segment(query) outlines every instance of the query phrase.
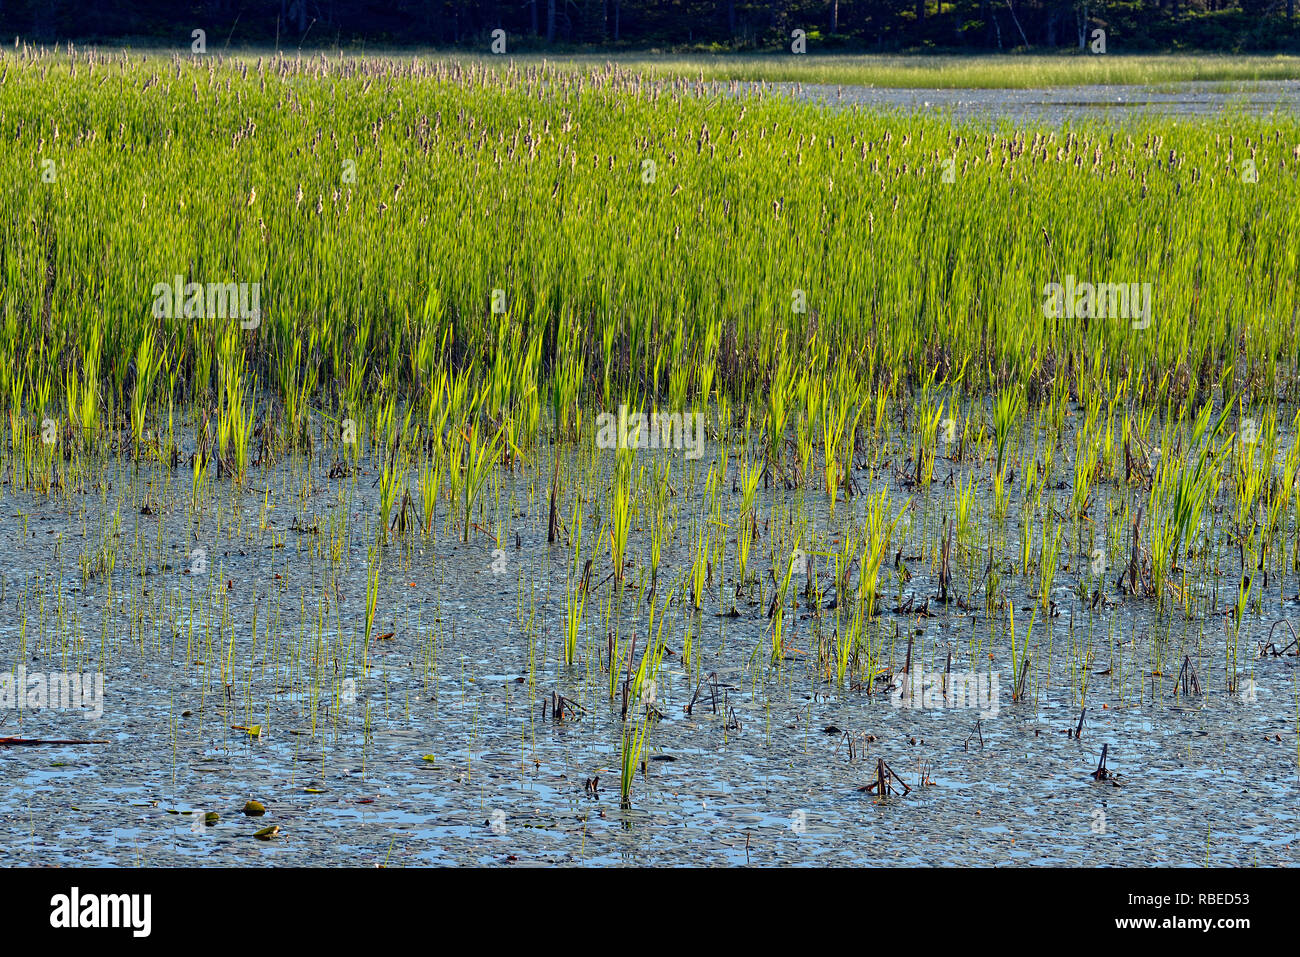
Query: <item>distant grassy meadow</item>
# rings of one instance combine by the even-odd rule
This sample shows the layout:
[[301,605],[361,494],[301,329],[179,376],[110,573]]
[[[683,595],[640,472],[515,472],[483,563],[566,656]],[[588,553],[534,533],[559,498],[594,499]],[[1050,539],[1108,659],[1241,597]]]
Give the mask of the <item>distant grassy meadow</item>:
[[970,55],[817,55],[758,54],[750,55],[665,54],[579,55],[555,61],[584,68],[598,67],[611,60],[621,68],[657,77],[679,76],[717,81],[782,82],[930,88],[1034,88],[1094,84],[1129,84],[1158,85],[1188,82],[1225,82],[1300,79],[1300,57],[1285,55],[1156,54],[1138,55],[1111,52],[1101,56],[1083,52],[1076,55],[1046,54]]
[[[662,705],[666,646],[700,695],[702,612],[744,617],[743,659],[757,672],[805,667],[814,684],[867,698],[912,667],[912,642],[896,625],[929,603],[971,614],[957,663],[1003,669],[1012,700],[1027,708],[1052,685],[1042,624],[1062,611],[1106,629],[1107,606],[1140,607],[1158,623],[1195,622],[1204,687],[1232,697],[1252,675],[1251,620],[1281,617],[1300,577],[1297,291],[1300,275],[1300,119],[1281,117],[1019,129],[821,108],[768,92],[737,95],[729,80],[992,86],[1296,77],[1293,58],[1109,58],[831,61],[537,62],[44,52],[9,48],[0,58],[0,351],[1,463],[8,511],[52,503],[77,527],[64,572],[105,597],[125,590],[140,639],[177,615],[162,589],[148,598],[135,571],[179,548],[190,579],[187,660],[250,715],[224,725],[253,726],[259,633],[232,626],[221,581],[192,590],[216,555],[293,524],[312,578],[282,615],[302,643],[277,664],[321,701],[366,678],[412,547],[478,546],[483,567],[506,560],[529,529],[561,558],[556,616],[540,629],[525,578],[504,611],[539,645],[521,668],[541,703],[563,669],[586,669],[565,704],[607,711],[622,805],[635,802]],[[48,614],[51,583],[23,585],[23,637],[0,644],[6,667],[35,648],[90,665],[112,657],[97,632]],[[1119,695],[1187,693],[1182,653],[1159,645]],[[1094,650],[1071,642],[1054,686],[1083,709]],[[162,513],[188,530],[177,543],[134,517]],[[689,450],[697,414],[704,455],[652,455],[654,445]],[[365,602],[345,614],[333,595],[350,582]],[[310,497],[327,469],[328,502]]]

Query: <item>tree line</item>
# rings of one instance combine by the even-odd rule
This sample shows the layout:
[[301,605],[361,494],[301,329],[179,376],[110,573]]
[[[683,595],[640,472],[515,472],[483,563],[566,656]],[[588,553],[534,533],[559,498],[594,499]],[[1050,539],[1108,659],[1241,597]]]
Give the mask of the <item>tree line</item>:
[[1105,29],[1110,50],[1300,50],[1294,0],[861,0],[97,0],[0,0],[0,35],[35,42],[120,42],[188,47],[193,29],[204,29],[210,47],[355,48],[387,46],[487,48],[492,30],[504,29],[512,50],[562,48],[774,51],[789,48],[792,31],[803,30],[809,52],[852,51],[1082,49],[1092,30]]

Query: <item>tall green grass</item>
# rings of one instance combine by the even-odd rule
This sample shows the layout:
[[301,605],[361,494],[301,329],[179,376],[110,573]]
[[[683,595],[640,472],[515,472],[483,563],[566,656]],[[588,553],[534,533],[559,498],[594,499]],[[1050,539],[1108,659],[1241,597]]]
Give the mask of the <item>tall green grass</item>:
[[[15,359],[0,369],[0,391],[11,409],[28,409],[51,363],[83,374],[64,411],[75,422],[111,425],[126,407],[138,435],[174,397],[205,404],[215,386],[235,460],[260,402],[252,387],[272,392],[274,429],[286,442],[301,436],[307,407],[344,419],[375,395],[426,396],[445,369],[470,377],[477,415],[501,424],[521,452],[535,442],[544,403],[564,436],[621,396],[765,407],[770,461],[790,466],[780,444],[788,423],[800,421],[798,376],[831,354],[829,373],[867,389],[920,386],[919,370],[937,370],[936,390],[963,368],[966,391],[1017,389],[1036,404],[1062,369],[1109,392],[1123,378],[1176,402],[1207,387],[1206,371],[1231,365],[1246,400],[1295,391],[1296,187],[1300,125],[1293,119],[1150,123],[1132,130],[992,131],[931,118],[892,118],[703,90],[620,70],[331,59],[216,60],[5,54],[0,61],[0,200],[9,229],[1,242],[0,349]],[[1093,282],[1151,282],[1154,317],[1146,329],[1120,319],[1044,318],[1042,286],[1069,275]],[[179,274],[189,283],[260,282],[261,324],[248,330],[228,319],[152,316],[150,288]],[[833,400],[805,425],[822,432],[828,495],[838,491],[844,404]],[[942,182],[941,159],[956,157],[955,182]],[[792,290],[805,293],[806,310],[792,309]],[[1245,161],[1255,164],[1257,182],[1242,181]]]

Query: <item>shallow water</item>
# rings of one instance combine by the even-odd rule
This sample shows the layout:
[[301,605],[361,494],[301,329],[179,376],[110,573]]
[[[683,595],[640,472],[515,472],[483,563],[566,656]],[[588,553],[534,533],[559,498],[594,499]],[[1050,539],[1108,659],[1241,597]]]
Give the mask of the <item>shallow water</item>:
[[1227,112],[1264,116],[1276,113],[1293,117],[1300,112],[1300,80],[1241,82],[1189,82],[1149,86],[1127,85],[1097,85],[1054,87],[1038,89],[914,89],[806,84],[775,84],[779,89],[797,98],[834,105],[952,116],[956,120],[1058,125],[1078,121],[1128,122],[1142,118],[1193,118],[1210,117]]
[[[1252,658],[1272,619],[1299,614],[1296,576],[1270,582],[1263,605],[1243,621],[1239,670],[1253,678],[1254,695],[1227,692],[1222,616],[1152,615],[1152,600],[1117,596],[1109,571],[1110,608],[1093,611],[1074,592],[1090,550],[1064,543],[1054,591],[1058,617],[1036,616],[1029,701],[1012,702],[1005,605],[989,618],[971,574],[984,556],[958,560],[956,584],[972,609],[929,601],[930,617],[892,610],[936,594],[936,566],[921,544],[932,539],[953,492],[938,480],[927,494],[901,485],[897,468],[853,470],[863,488],[891,487],[896,505],[914,495],[910,537],[900,546],[912,578],[882,568],[878,624],[888,670],[901,671],[911,633],[915,667],[999,673],[996,710],[898,707],[883,685],[842,687],[816,665],[818,641],[834,629],[835,611],[787,613],[783,660],[771,663],[767,588],[733,599],[734,544],[697,617],[674,601],[662,630],[667,645],[644,767],[626,810],[619,803],[620,706],[610,699],[601,604],[612,597],[607,550],[597,557],[578,666],[560,663],[570,549],[546,544],[548,466],[502,478],[500,513],[490,492],[489,521],[502,521],[502,564],[495,540],[477,532],[466,546],[439,506],[436,540],[414,533],[380,549],[383,564],[374,633],[367,676],[359,675],[376,471],[334,481],[323,459],[256,470],[243,493],[221,486],[200,525],[190,518],[188,471],[106,464],[95,487],[53,500],[4,487],[0,516],[9,550],[0,615],[0,670],[91,670],[103,663],[106,685],[102,719],[62,710],[0,711],[0,736],[99,739],[107,744],[0,748],[0,863],[9,864],[661,864],[1060,864],[1283,865],[1297,862],[1298,657]],[[671,457],[677,530],[664,547],[660,594],[689,569],[690,517],[701,513],[708,458],[689,464],[680,453],[639,453],[638,466]],[[862,498],[839,503],[833,524],[817,486],[758,492],[764,513],[774,500],[811,513],[820,529],[862,522]],[[82,579],[77,555],[99,542],[102,502],[121,515],[118,563],[110,578]],[[1216,609],[1235,599],[1235,553],[1224,549],[1201,582]],[[622,634],[645,637],[647,611],[633,573],[621,605]],[[858,789],[872,781],[881,757],[912,790],[883,801]],[[701,675],[721,669],[725,698],[716,715],[706,701],[685,714]],[[350,519],[337,570],[311,546],[329,535],[331,515]],[[1005,567],[1020,636],[1030,617],[1029,584]],[[1189,700],[1172,693],[1184,654],[1194,661],[1204,693]],[[1062,733],[1080,719],[1076,671],[1091,644],[1083,740]],[[576,721],[541,716],[553,690],[584,709]],[[939,461],[935,474],[973,475],[988,498],[988,467]],[[724,522],[738,509],[734,454],[722,492]],[[689,618],[701,660],[688,676],[681,654]],[[1007,555],[1019,553],[1015,497],[1005,527]],[[1116,781],[1092,780],[1103,743]],[[766,575],[766,532],[751,557],[751,569]],[[194,825],[193,811],[220,813],[216,826]],[[266,804],[265,817],[242,816],[248,798]],[[649,530],[639,521],[630,548],[648,547]],[[251,836],[272,823],[282,830],[272,842]],[[194,574],[193,548],[205,548],[206,568]],[[587,553],[598,521],[586,518]],[[230,726],[261,726],[257,739]],[[227,692],[221,661],[234,662]],[[1049,493],[1062,508],[1070,491]]]

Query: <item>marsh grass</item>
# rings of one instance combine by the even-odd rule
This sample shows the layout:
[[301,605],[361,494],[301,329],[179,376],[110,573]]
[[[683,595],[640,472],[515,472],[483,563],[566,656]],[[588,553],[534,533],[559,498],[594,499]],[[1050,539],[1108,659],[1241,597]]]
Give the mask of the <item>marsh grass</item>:
[[1050,54],[894,56],[838,54],[791,56],[783,52],[768,54],[675,55],[653,56],[625,55],[565,58],[576,68],[590,67],[611,58],[621,67],[653,76],[673,76],[710,81],[785,82],[930,88],[1033,88],[1090,84],[1131,84],[1160,85],[1186,82],[1227,83],[1245,80],[1287,80],[1300,78],[1300,58],[1286,55],[1149,54],[1131,55],[1109,53],[1105,56]]

